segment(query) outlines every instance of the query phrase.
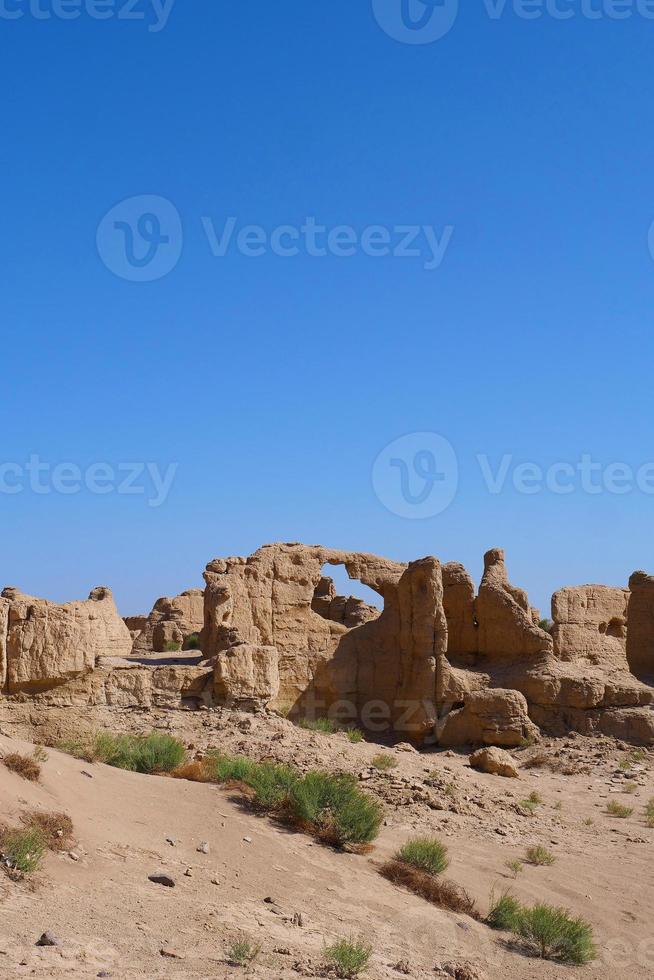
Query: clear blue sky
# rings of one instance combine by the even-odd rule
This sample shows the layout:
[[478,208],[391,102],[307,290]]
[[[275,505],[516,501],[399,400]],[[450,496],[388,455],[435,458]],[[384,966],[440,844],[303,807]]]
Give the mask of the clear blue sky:
[[[489,17],[483,2],[464,2],[451,32],[433,44],[401,44],[380,27],[369,0],[177,1],[163,30],[150,32],[147,21],[38,18],[0,19],[2,89],[2,350],[3,463],[22,467],[33,454],[50,464],[178,463],[176,478],[164,505],[150,508],[143,494],[2,492],[2,581],[59,601],[85,595],[94,584],[110,584],[125,614],[149,609],[156,597],[200,584],[204,564],[216,555],[247,554],[266,541],[295,540],[376,552],[404,560],[431,554],[464,562],[478,579],[483,551],[505,546],[512,579],[545,609],[554,588],[589,581],[623,584],[634,568],[654,570],[651,493],[518,493],[509,479],[501,494],[489,494],[475,456],[486,453],[494,470],[505,453],[516,463],[576,463],[585,453],[603,466],[622,461],[636,468],[652,460],[654,271],[647,234],[654,217],[654,20],[522,18],[508,7],[500,20]],[[301,226],[310,215],[326,226],[415,225],[454,229],[440,268],[427,270],[418,258],[341,256],[211,254],[202,219],[210,218],[219,230],[229,215],[271,231],[279,225]],[[373,462],[388,443],[412,432],[438,432],[454,446],[459,468],[458,492],[445,512],[417,521],[391,512],[372,490]],[[102,219],[117,203],[142,194],[170,200],[182,219],[183,250],[172,272],[150,283],[120,278],[101,259],[95,239]]]

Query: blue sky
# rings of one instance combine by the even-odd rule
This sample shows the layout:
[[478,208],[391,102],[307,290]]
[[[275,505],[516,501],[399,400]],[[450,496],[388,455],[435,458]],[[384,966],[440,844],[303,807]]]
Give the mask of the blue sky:
[[[247,554],[266,541],[295,540],[376,552],[407,561],[427,554],[464,562],[478,579],[485,549],[505,546],[512,579],[545,609],[555,588],[590,581],[623,584],[634,568],[652,569],[652,494],[638,487],[635,474],[654,459],[651,431],[654,273],[647,236],[654,217],[654,22],[637,13],[618,21],[596,0],[597,19],[585,17],[581,0],[566,0],[574,17],[525,20],[510,2],[495,19],[482,0],[463,4],[449,33],[432,43],[402,44],[380,25],[394,1],[351,0],[227,3],[222,0],[177,1],[160,31],[149,0],[138,0],[143,20],[118,19],[121,0],[99,21],[83,6],[75,20],[61,20],[51,3],[4,0],[0,17],[2,103],[2,214],[3,434],[1,460],[2,581],[59,601],[85,595],[97,583],[112,586],[124,614],[148,610],[157,596],[200,584],[204,564],[216,555]],[[177,467],[169,494],[157,508],[144,475],[142,493],[107,492],[58,493],[45,474],[41,493],[20,473],[34,456],[49,467],[136,466]],[[181,224],[167,236],[174,261],[169,273],[147,282],[111,267],[139,206],[120,203],[143,197],[168,201]],[[423,486],[415,433],[437,433],[453,447],[459,480],[448,508],[422,517],[410,511]],[[364,254],[361,235],[380,225],[393,251],[402,225],[451,235],[435,269],[421,231],[417,256]],[[309,217],[329,230],[350,225],[357,237],[353,255],[309,255],[300,230]],[[213,255],[206,228],[220,234],[228,218],[264,229],[263,255],[251,257],[232,240],[224,256]],[[544,479],[553,464],[576,465],[590,456],[602,491],[590,493],[566,470],[570,493],[553,493]],[[386,446],[408,435],[398,451],[411,481],[411,500],[400,497],[397,454],[380,493],[373,465]],[[268,237],[282,225],[298,231],[298,255],[276,255]],[[620,462],[633,468],[621,494],[606,489],[605,469]],[[483,479],[509,457],[506,481],[495,494]],[[528,462],[541,468],[529,494],[515,467]],[[168,234],[168,210],[145,233]]]

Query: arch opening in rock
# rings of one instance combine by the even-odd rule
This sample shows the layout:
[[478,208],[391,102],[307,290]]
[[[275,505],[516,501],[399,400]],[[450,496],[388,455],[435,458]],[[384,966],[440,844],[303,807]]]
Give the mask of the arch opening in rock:
[[383,597],[357,579],[350,579],[343,564],[326,564],[321,569],[321,577],[314,591],[311,606],[312,610],[328,621],[339,623],[349,629],[380,618],[384,605]]

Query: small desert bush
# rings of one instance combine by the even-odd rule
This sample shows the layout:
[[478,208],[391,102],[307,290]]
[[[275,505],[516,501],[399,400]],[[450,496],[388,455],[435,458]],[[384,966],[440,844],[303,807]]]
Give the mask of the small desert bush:
[[198,633],[193,633],[186,638],[184,645],[187,650],[200,650],[200,638]]
[[358,977],[367,966],[372,954],[372,947],[363,940],[341,938],[325,949],[325,956],[329,964],[334,970],[338,977],[347,980]]
[[518,914],[512,928],[516,936],[523,940],[533,952],[542,958],[572,963],[580,965],[588,962],[596,957],[592,928],[584,919],[572,917],[565,909],[539,904],[529,908],[522,908]]
[[654,796],[647,803],[645,807],[645,818],[648,826],[654,828]]
[[32,781],[38,781],[41,774],[41,767],[34,755],[24,755],[17,753],[8,753],[2,757],[2,761],[6,768],[27,780]]
[[109,732],[100,732],[85,740],[78,740],[59,742],[57,748],[88,761],[101,762],[114,767],[147,774],[171,772],[184,762],[186,753],[182,743],[170,735],[154,732],[146,736],[116,735]]
[[85,736],[78,736],[73,738],[63,739],[56,742],[54,747],[58,750],[75,758],[89,762],[94,762],[95,758],[93,750],[93,735]]
[[66,813],[51,812],[36,810],[31,810],[22,814],[21,819],[27,830],[36,830],[41,834],[46,845],[49,849],[56,850],[62,849],[71,839],[73,831],[73,824],[71,818]]
[[359,743],[364,741],[364,734],[360,729],[356,728],[350,728],[345,731],[345,733],[349,741],[353,743]]
[[164,649],[165,652],[179,652],[181,649],[181,643],[174,641],[170,641],[165,644]]
[[632,815],[633,811],[633,807],[629,807],[622,804],[615,800],[610,800],[607,805],[606,810],[608,814],[617,818],[625,819]]
[[395,860],[433,875],[441,874],[446,870],[449,864],[446,846],[435,838],[417,837],[406,842],[395,855]]
[[491,928],[502,930],[513,930],[516,926],[517,922],[522,910],[519,901],[508,891],[502,894],[499,899],[495,900],[494,896],[491,892],[491,907],[486,921]]
[[629,781],[623,785],[623,789],[624,793],[632,795],[637,791],[638,786],[637,782]]
[[49,757],[47,752],[43,746],[37,745],[34,749],[32,756],[35,761],[40,764],[45,764],[48,760]]
[[287,804],[290,793],[299,780],[298,774],[288,766],[266,763],[262,763],[254,766],[245,781],[254,793],[253,799],[255,804],[262,809],[268,811],[279,810]]
[[0,835],[0,852],[8,867],[24,874],[29,874],[38,869],[46,849],[47,842],[44,833],[37,827],[33,826],[23,829],[11,829],[3,831]]
[[589,827],[594,825],[594,821],[593,818],[589,817],[583,820],[583,825]]
[[231,757],[215,751],[209,753],[206,759],[206,766],[213,780],[220,782],[242,782],[246,783],[257,763],[247,757],[239,756]]
[[538,808],[538,803],[528,798],[520,801],[519,806],[533,816],[536,812]]
[[543,846],[538,845],[527,849],[526,854],[526,859],[528,863],[538,866],[545,866],[552,865],[555,861],[555,856]]
[[259,948],[254,946],[250,941],[244,939],[235,941],[231,944],[227,951],[227,958],[230,965],[244,967],[248,965],[255,959],[259,952]]
[[397,767],[398,763],[396,758],[387,753],[380,753],[373,758],[372,763],[373,767],[381,771],[388,771]]
[[521,738],[521,739],[517,747],[518,750],[524,750],[532,747],[536,742],[535,736],[529,736]]
[[230,757],[216,752],[210,753],[205,762],[211,779],[220,782],[241,784],[255,805],[265,812],[273,812],[327,842],[339,847],[366,845],[377,837],[382,820],[382,809],[378,802],[360,790],[353,776],[319,771],[310,772],[303,776],[291,767],[266,762],[258,763],[245,757]]
[[517,878],[517,875],[522,872],[523,868],[523,863],[519,860],[509,860],[504,863],[508,870],[512,872],[514,878]]
[[378,802],[360,790],[353,776],[342,774],[332,774],[320,771],[308,773],[292,787],[289,796],[289,809],[296,822],[309,825],[322,839],[339,847],[368,844],[377,837],[382,820],[382,810]]
[[464,889],[453,882],[438,875],[433,875],[397,860],[393,860],[382,865],[379,870],[382,875],[394,884],[405,888],[425,899],[433,904],[450,911],[466,914],[474,918],[479,918],[479,914],[473,900]]
[[302,729],[329,734],[334,734],[337,729],[335,722],[328,718],[320,718],[311,720],[309,719],[303,718],[298,720],[297,725]]

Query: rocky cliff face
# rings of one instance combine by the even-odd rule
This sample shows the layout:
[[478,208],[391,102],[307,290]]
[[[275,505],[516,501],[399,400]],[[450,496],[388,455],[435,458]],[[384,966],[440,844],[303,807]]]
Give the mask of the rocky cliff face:
[[76,601],[61,605],[22,594],[17,588],[9,587],[3,591],[0,603],[0,643],[2,651],[0,657],[2,688],[7,693],[35,693],[63,683],[93,670],[99,656],[127,656],[131,649],[131,635],[118,613],[110,590],[104,587],[94,588],[87,601]]

